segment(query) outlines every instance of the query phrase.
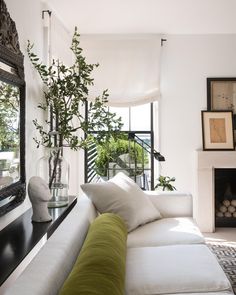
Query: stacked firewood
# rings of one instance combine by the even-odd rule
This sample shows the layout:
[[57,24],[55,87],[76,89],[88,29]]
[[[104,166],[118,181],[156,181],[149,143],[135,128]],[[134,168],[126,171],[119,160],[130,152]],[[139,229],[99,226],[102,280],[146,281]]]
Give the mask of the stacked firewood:
[[216,211],[216,216],[219,217],[235,217],[236,219],[236,200],[224,200],[218,207]]

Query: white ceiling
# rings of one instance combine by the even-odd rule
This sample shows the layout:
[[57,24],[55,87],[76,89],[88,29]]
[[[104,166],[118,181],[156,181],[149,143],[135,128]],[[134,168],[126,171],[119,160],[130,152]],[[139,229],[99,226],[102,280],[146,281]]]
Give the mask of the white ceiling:
[[111,33],[115,34],[122,33],[152,33],[175,34],[232,34],[236,33],[236,0],[44,0],[51,8],[69,30],[73,32],[75,26],[78,26],[80,34],[92,34]]

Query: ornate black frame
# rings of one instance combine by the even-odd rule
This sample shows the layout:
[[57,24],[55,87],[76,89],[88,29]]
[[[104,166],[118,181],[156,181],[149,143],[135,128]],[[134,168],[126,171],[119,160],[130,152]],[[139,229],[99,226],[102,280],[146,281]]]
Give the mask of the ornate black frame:
[[21,54],[18,38],[18,34],[16,29],[15,22],[11,18],[4,1],[0,0],[0,61],[6,64],[14,69],[15,73],[10,73],[0,69],[0,80],[18,86],[20,90],[20,180],[0,190],[0,201],[8,199],[8,203],[0,208],[0,217],[21,204],[24,201],[26,193],[25,162],[25,91],[24,68],[24,58],[22,52]]

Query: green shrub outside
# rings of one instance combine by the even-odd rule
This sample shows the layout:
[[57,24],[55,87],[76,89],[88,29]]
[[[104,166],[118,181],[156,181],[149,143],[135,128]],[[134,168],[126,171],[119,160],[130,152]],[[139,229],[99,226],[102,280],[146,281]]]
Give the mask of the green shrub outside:
[[[129,141],[126,139],[112,139],[106,144],[97,146],[97,157],[95,161],[95,170],[98,175],[103,176],[107,176],[107,171],[110,162],[116,162],[119,156],[123,155],[124,154],[129,154],[130,159],[131,163],[135,164],[135,160],[136,160],[137,166],[142,167],[141,166],[143,159],[143,150],[141,146],[136,143],[135,145],[134,141]],[[148,162],[148,156],[146,151],[144,149],[144,165],[149,163]],[[142,172],[140,168],[140,172]]]

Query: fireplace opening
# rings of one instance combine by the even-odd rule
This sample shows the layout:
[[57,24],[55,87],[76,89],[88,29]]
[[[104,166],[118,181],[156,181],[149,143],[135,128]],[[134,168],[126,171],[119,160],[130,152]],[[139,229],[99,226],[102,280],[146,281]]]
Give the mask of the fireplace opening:
[[215,169],[215,227],[236,227],[236,169],[232,168]]

